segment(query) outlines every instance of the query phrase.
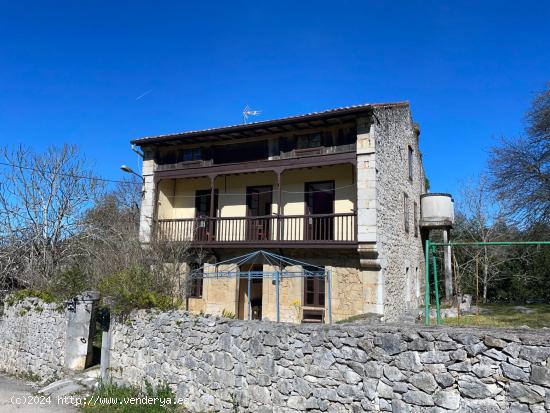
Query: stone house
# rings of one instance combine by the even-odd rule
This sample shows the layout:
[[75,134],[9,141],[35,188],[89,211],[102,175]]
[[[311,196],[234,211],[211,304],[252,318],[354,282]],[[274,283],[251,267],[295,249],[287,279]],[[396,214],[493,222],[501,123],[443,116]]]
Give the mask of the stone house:
[[[268,121],[135,139],[131,143],[142,148],[144,188],[141,211],[140,236],[144,244],[156,236],[174,242],[186,242],[211,264],[248,252],[263,249],[331,270],[332,317],[335,321],[366,313],[381,314],[385,321],[398,321],[408,314],[415,313],[422,299],[424,269],[423,246],[420,225],[420,196],[425,193],[425,177],[419,145],[419,129],[412,119],[408,102],[357,105]],[[187,304],[191,311],[218,314],[225,310],[243,318],[260,318],[274,320],[274,284],[265,279],[255,281],[250,289],[245,288],[244,280],[235,277],[224,279],[195,279],[188,283]],[[305,278],[281,279],[280,308],[282,321],[327,321],[326,280]],[[191,260],[183,265],[186,271],[203,263]],[[255,266],[254,271],[269,271],[266,263]],[[250,317],[245,302],[253,301],[254,309]]]

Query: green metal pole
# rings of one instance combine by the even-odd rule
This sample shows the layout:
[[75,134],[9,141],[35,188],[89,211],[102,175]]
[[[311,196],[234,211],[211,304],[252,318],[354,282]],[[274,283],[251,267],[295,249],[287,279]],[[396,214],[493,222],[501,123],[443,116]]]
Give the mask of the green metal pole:
[[439,295],[438,289],[439,289],[438,281],[437,266],[437,260],[435,252],[435,245],[432,252],[433,263],[434,281],[435,296],[437,321],[436,319],[437,325],[441,324],[440,306]]
[[429,269],[430,265],[429,258],[430,245],[430,241],[428,238],[425,243],[425,325],[429,325],[429,308],[430,300],[429,279]]

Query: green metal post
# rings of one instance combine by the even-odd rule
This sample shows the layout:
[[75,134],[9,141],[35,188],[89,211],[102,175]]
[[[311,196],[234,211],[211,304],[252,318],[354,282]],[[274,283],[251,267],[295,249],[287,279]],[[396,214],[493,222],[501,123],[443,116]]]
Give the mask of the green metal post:
[[439,295],[438,289],[439,289],[438,283],[437,264],[437,260],[435,252],[435,245],[432,252],[433,263],[434,281],[435,296],[437,321],[436,319],[437,325],[441,324],[440,306]]
[[510,246],[514,245],[519,246],[528,246],[539,245],[550,246],[550,241],[504,241],[482,242],[450,242],[446,243],[436,242],[431,242],[430,240],[426,240],[426,299],[425,310],[426,314],[425,319],[425,324],[429,326],[429,272],[430,262],[429,257],[430,247],[432,252],[434,270],[435,296],[437,316],[437,325],[442,323],[441,317],[438,286],[437,265],[437,259],[435,254],[437,247],[455,247],[470,246],[474,247],[491,246]]
[[430,301],[429,280],[429,269],[430,265],[429,258],[430,245],[430,241],[428,238],[425,243],[425,325],[429,325],[429,307]]

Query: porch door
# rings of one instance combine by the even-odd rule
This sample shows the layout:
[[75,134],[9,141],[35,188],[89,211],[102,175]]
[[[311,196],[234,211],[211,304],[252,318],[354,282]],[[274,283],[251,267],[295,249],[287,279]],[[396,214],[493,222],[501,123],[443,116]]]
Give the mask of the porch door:
[[[263,286],[263,277],[259,277],[263,272],[263,264],[246,264],[240,266],[239,270],[241,273],[239,280],[239,284],[237,318],[243,320],[249,318],[248,300],[250,299],[250,319],[255,320],[262,320],[262,308]],[[246,273],[250,271],[256,274],[251,280],[250,297],[248,296],[248,278]]]
[[324,181],[320,182],[310,182],[305,184],[305,205],[306,211],[305,235],[307,240],[334,240],[334,234],[334,204],[335,198],[334,181]]
[[[211,196],[211,192],[208,188],[207,190],[197,190],[195,194],[195,214],[196,220],[195,237],[195,241],[200,241],[215,240],[214,236],[216,227],[216,223],[214,219],[210,228],[210,216],[216,216],[216,212],[218,208],[218,190],[215,190],[214,201],[214,214],[210,214]],[[210,233],[212,227],[212,235]]]
[[269,184],[264,186],[259,186],[247,187],[247,217],[246,240],[248,241],[269,240],[271,236],[271,224],[272,202],[272,191],[273,187]]

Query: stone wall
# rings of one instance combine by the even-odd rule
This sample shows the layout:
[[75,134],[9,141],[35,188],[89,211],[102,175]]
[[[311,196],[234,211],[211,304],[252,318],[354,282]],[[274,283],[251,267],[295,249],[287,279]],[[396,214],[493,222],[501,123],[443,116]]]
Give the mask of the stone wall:
[[28,298],[17,304],[10,306],[5,305],[4,312],[0,318],[0,370],[14,375],[35,375],[43,379],[49,379],[56,376],[63,368],[65,356],[65,342],[67,321],[64,308],[58,304],[48,304],[37,298]]
[[0,301],[0,370],[15,375],[32,375],[44,381],[63,376],[68,370],[81,371],[88,367],[94,362],[92,341],[95,333],[95,312],[100,294],[93,292],[85,292],[64,303],[47,303],[38,298],[26,298],[14,304],[10,303],[9,296],[5,302]]
[[[371,134],[375,141],[376,152],[377,224],[377,245],[383,277],[384,289],[384,311],[385,321],[395,322],[403,317],[408,311],[416,313],[422,301],[421,290],[423,290],[424,259],[420,231],[418,227],[420,211],[420,195],[425,192],[425,177],[418,145],[418,136],[413,125],[408,105],[403,107],[378,109],[374,114],[376,121],[373,125]],[[413,149],[413,177],[409,179],[408,156],[409,147]],[[409,231],[405,231],[405,213],[407,213]]]
[[297,325],[267,322],[247,322],[209,317],[196,317],[181,311],[162,313],[138,311],[123,323],[112,323],[112,336],[110,373],[115,381],[143,386],[145,380],[155,383],[168,382],[191,411],[318,412],[351,412],[374,411],[413,412],[543,412],[550,410],[550,331],[492,330],[426,327],[370,326],[355,324],[325,326],[319,325]]

